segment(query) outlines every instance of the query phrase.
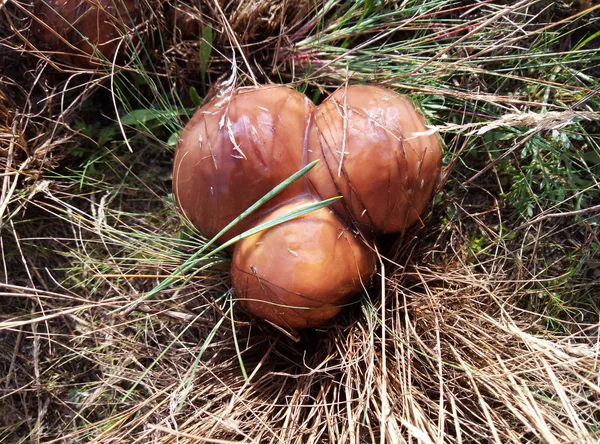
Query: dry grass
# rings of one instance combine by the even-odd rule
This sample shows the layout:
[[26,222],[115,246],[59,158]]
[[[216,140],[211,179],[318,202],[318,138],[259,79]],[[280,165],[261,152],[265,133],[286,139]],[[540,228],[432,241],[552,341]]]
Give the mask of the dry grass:
[[[215,36],[204,83],[190,77],[203,61],[185,59],[198,52],[203,42],[181,39],[159,15],[147,17],[140,30],[155,49],[163,41],[163,55],[150,54],[149,85],[140,100],[156,98],[152,105],[177,103],[176,117],[159,127],[150,123],[126,125],[114,117],[100,120],[101,128],[77,125],[77,119],[90,119],[84,100],[91,99],[101,112],[121,117],[145,104],[126,94],[139,68],[136,64],[110,67],[112,74],[73,71],[29,49],[25,33],[0,33],[1,54],[28,54],[10,70],[34,71],[27,88],[16,85],[11,72],[0,72],[0,161],[2,174],[0,296],[0,442],[235,442],[280,443],[487,442],[592,443],[600,440],[600,343],[598,197],[600,186],[590,156],[573,193],[555,199],[535,180],[514,191],[511,180],[534,166],[522,152],[535,140],[553,180],[573,186],[560,172],[568,170],[565,159],[556,169],[551,163],[559,135],[576,134],[574,146],[555,150],[560,153],[594,152],[598,137],[597,71],[586,71],[569,84],[557,69],[554,78],[530,79],[505,69],[522,45],[542,61],[547,36],[532,24],[549,7],[543,2],[510,6],[484,1],[479,8],[438,0],[421,11],[414,5],[400,13],[393,8],[371,28],[361,29],[362,11],[340,1],[319,16],[308,2],[210,2],[203,8],[192,2],[192,12],[214,28]],[[303,85],[315,96],[344,81],[377,80],[420,95],[424,110],[447,144],[446,179],[422,230],[380,240],[380,268],[373,288],[333,322],[313,331],[285,332],[258,321],[237,309],[228,278],[229,257],[220,253],[201,262],[192,275],[126,314],[118,311],[159,284],[206,242],[179,216],[170,196],[171,153],[164,143],[189,104],[188,85],[211,87],[231,67],[233,50],[245,48],[235,58],[238,82],[264,81],[273,75]],[[571,5],[559,5],[562,18],[578,25],[595,16]],[[3,23],[16,23],[28,4],[0,7]],[[519,212],[515,196],[531,196],[534,213]],[[585,68],[557,50],[565,71]],[[278,36],[265,40],[255,30],[265,21]],[[108,93],[124,98],[116,105],[99,99]],[[387,55],[381,45],[387,41],[402,46]],[[571,203],[590,195],[588,204],[577,208]],[[101,145],[99,135],[111,134]],[[422,72],[413,79],[405,73]]]
[[[518,278],[527,272],[514,257],[514,242],[499,249],[479,267],[466,265],[470,233],[457,224],[402,246],[413,254],[393,250],[387,255],[403,257],[404,266],[382,258],[386,273],[372,293],[331,325],[291,337],[233,310],[225,272],[213,267],[180,289],[164,293],[160,300],[148,301],[126,319],[110,313],[153,282],[151,278],[132,274],[164,275],[174,269],[178,259],[169,249],[169,239],[152,232],[137,240],[127,229],[140,234],[142,227],[115,225],[115,219],[124,217],[106,208],[107,223],[99,224],[90,212],[67,207],[67,197],[48,193],[48,211],[70,219],[80,233],[74,240],[64,240],[81,254],[72,261],[84,261],[90,281],[79,287],[97,289],[87,298],[72,290],[56,293],[3,284],[3,291],[24,313],[2,321],[5,345],[20,340],[33,345],[4,362],[14,364],[7,372],[5,398],[14,402],[28,392],[41,393],[54,410],[38,404],[36,416],[48,428],[32,429],[44,442],[57,437],[99,441],[224,442],[401,442],[410,438],[438,442],[492,441],[503,442],[594,442],[599,418],[598,323],[562,321],[572,332],[552,332],[542,326],[542,315],[529,312],[522,301],[539,293],[531,279]],[[122,273],[120,278],[100,272],[109,258]],[[28,420],[18,407],[11,413],[21,421]],[[27,396],[26,411],[37,407]],[[132,258],[132,252],[143,251],[145,257]],[[74,368],[66,375],[59,368]]]

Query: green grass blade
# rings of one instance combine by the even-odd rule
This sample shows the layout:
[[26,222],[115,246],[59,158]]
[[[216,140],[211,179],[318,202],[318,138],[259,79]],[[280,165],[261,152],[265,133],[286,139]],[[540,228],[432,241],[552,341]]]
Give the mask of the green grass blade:
[[206,69],[209,61],[212,49],[212,43],[213,39],[212,26],[208,25],[203,29],[202,38],[199,49],[200,69],[201,77],[204,86],[206,73]]
[[238,340],[237,338],[235,325],[234,318],[234,311],[233,309],[235,302],[231,297],[229,301],[230,303],[230,307],[229,311],[231,314],[231,325],[232,329],[231,329],[234,346],[236,351],[236,355],[240,366],[241,371],[245,381],[249,383],[249,378],[247,373],[245,367],[241,353]]
[[[291,184],[301,178],[317,164],[318,160],[315,160],[307,165],[278,185],[229,224],[173,272],[169,278],[167,278],[154,288],[147,293],[141,296],[124,307],[115,310],[112,312],[119,312],[126,310],[155,295],[162,291],[181,279],[179,276],[186,273],[207,257],[234,243],[233,239],[209,254],[205,256],[204,252],[213,244],[225,233],[259,208],[265,203],[281,192]],[[242,238],[246,233],[236,237],[236,241]]]
[[343,198],[342,196],[337,196],[332,198],[321,201],[308,204],[296,210],[266,222],[246,231],[230,240],[214,250],[211,254],[216,253],[230,246],[243,239],[293,219],[301,217],[307,214],[330,205],[335,202]]

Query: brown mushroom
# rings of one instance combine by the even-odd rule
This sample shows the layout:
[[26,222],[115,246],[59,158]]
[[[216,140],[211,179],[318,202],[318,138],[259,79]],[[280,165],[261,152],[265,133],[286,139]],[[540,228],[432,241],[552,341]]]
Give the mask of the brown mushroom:
[[440,176],[442,154],[437,135],[415,135],[427,131],[423,117],[408,99],[389,90],[374,86],[357,85],[340,88],[316,109],[309,131],[309,160],[324,159],[309,174],[310,183],[316,193],[324,199],[342,194],[344,199],[331,207],[343,217],[352,221],[362,230],[378,234],[401,232],[418,220],[430,198]]
[[[234,251],[231,274],[236,296],[246,310],[256,316],[270,321],[278,325],[293,329],[316,326],[332,318],[359,292],[368,285],[374,269],[374,254],[327,208],[322,208],[299,218],[294,219],[244,239],[237,244]],[[277,218],[314,201],[312,196],[302,196],[296,200],[279,207],[264,218],[263,222]]]
[[[257,88],[243,88],[226,97],[215,97],[194,115],[181,134],[174,162],[173,179],[173,188],[179,206],[187,218],[206,236],[211,238],[277,185],[302,168],[305,162],[305,136],[310,116],[314,106],[303,94],[283,86],[262,86]],[[304,192],[306,184],[299,180],[265,205],[262,211],[238,224],[219,241],[223,242],[250,227],[262,213]]]
[[193,39],[198,40],[202,35],[203,24],[198,11],[193,7],[187,4],[180,2],[172,4],[168,4],[167,21],[172,32],[184,40],[188,40]]
[[130,18],[135,18],[138,12],[137,0],[47,0],[34,2],[34,13],[36,17],[32,26],[34,37],[44,43],[48,49],[61,53],[61,57],[69,63],[82,67],[97,66],[100,62],[95,53],[95,49],[106,59],[112,60],[119,46],[119,38],[126,30],[125,24],[130,22]]

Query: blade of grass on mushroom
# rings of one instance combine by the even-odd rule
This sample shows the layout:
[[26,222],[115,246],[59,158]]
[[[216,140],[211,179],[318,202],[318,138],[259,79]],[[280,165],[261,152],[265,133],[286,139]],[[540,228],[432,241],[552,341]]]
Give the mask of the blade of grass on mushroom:
[[209,254],[213,254],[226,248],[243,239],[280,224],[307,214],[327,206],[343,198],[343,196],[338,196],[306,205],[295,211],[286,214],[280,217],[275,218],[246,231],[230,240],[214,250]]
[[[275,187],[261,199],[251,206],[222,230],[212,239],[190,257],[167,278],[154,288],[126,306],[113,311],[113,312],[130,311],[141,302],[151,297],[170,286],[174,283],[181,279],[181,276],[194,267],[201,261],[231,245],[241,239],[257,232],[257,227],[242,234],[232,239],[220,247],[205,255],[204,252],[224,234],[242,220],[251,214],[272,198],[281,192],[291,184],[302,177],[316,165],[319,160],[315,160],[304,167],[284,181]],[[320,203],[315,204],[313,209],[308,212],[317,210],[334,202],[337,198],[326,200],[324,205]],[[291,218],[297,217],[307,213],[296,214],[306,210],[306,208],[297,211]],[[263,230],[277,224],[271,221],[261,229]],[[284,220],[277,223],[286,222]]]
[[[170,286],[181,279],[190,280],[181,276],[204,260],[243,239],[275,226],[310,213],[317,210],[328,206],[342,198],[342,196],[337,196],[332,198],[307,205],[297,210],[259,225],[235,237],[213,250],[203,255],[202,254],[211,243],[220,235],[225,232],[225,229],[216,237],[194,254],[170,276],[145,295],[140,297],[125,307],[113,311],[118,312],[124,310],[128,310],[145,300]],[[241,220],[241,215],[236,221]]]

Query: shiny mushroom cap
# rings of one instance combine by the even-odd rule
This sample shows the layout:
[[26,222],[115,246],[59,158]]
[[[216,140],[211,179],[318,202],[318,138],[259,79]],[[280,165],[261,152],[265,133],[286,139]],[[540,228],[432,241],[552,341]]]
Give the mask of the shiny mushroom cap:
[[402,232],[418,220],[439,180],[441,169],[442,154],[437,135],[414,134],[427,131],[424,119],[408,99],[389,90],[374,86],[357,85],[340,88],[316,109],[309,131],[309,147],[308,160],[323,159],[309,174],[309,179],[314,191],[324,199],[342,194],[344,199],[332,207],[345,219],[351,221],[361,230],[377,234]]
[[[326,207],[299,218],[281,224],[240,241],[235,247],[231,272],[236,296],[247,311],[261,318],[266,319],[278,325],[293,329],[317,326],[333,317],[359,292],[368,285],[375,266],[374,254]],[[303,196],[272,211],[262,222],[269,221],[315,201],[312,196]]]
[[[243,88],[226,97],[215,97],[194,115],[181,134],[174,161],[173,188],[179,207],[196,228],[207,237],[211,238],[273,188],[303,167],[304,162],[305,136],[310,116],[314,106],[303,94],[285,86],[264,86],[257,88]],[[306,186],[303,180],[290,185],[286,190],[263,206],[262,213],[304,192]],[[219,241],[223,242],[253,225],[261,213],[238,224]]]

